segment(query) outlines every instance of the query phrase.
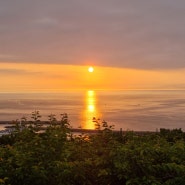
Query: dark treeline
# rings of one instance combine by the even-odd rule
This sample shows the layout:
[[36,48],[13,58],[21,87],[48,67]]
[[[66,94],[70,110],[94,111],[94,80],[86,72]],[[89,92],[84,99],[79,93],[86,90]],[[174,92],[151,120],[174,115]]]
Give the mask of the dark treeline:
[[15,128],[10,134],[0,137],[0,185],[91,185],[185,185],[185,135],[180,128],[172,130],[162,129],[158,132],[149,134],[139,135],[131,131],[121,133],[112,131],[113,127],[108,125],[105,121],[101,121],[94,118],[93,121],[97,130],[97,134],[84,134],[74,135],[72,134],[67,114],[61,114],[61,120],[57,121],[54,114],[49,116],[49,123],[44,132],[39,132],[41,126],[39,111],[32,112],[32,122],[22,118],[21,123],[15,120]]

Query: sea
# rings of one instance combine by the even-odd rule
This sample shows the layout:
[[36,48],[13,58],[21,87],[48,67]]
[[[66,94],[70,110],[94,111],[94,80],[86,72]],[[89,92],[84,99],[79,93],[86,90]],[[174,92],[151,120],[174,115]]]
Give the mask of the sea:
[[[67,113],[70,124],[72,128],[76,128],[95,129],[94,125],[93,118],[97,120],[101,124],[104,120],[110,125],[114,125],[115,130],[123,129],[121,130],[146,131],[157,131],[161,128],[171,129],[180,128],[185,132],[185,90],[81,90],[77,91],[65,91],[58,93],[0,93],[0,121],[6,121],[10,123],[14,120],[20,121],[22,117],[26,117],[27,120],[31,120],[31,114],[35,111],[39,111],[42,121],[47,121],[49,115],[54,114],[57,120],[60,120],[63,113]],[[6,125],[4,124],[0,124],[0,130],[4,129]]]

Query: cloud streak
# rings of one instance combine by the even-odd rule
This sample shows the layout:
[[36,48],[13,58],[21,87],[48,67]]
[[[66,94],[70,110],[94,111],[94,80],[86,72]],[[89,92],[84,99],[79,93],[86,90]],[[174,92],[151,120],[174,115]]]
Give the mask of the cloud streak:
[[38,75],[42,73],[40,72],[32,72],[27,70],[21,69],[2,68],[1,70],[0,68],[0,75]]
[[158,0],[154,1],[142,0],[100,0],[89,1],[85,0],[58,0],[32,1],[22,0],[12,1],[8,0],[6,1],[0,1],[0,47],[1,55],[8,56],[21,56],[21,58],[4,58],[0,57],[0,62],[15,62],[54,63],[82,65],[89,61],[96,65],[132,68],[149,69],[154,69],[185,68],[185,55],[184,51],[185,47],[185,26],[184,21],[185,1],[179,0],[174,1],[168,0]]

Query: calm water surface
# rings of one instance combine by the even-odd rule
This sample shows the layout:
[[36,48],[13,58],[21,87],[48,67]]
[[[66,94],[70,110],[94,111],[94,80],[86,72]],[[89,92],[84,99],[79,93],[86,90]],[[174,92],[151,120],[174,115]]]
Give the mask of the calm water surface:
[[[47,120],[49,114],[56,114],[57,119],[60,119],[60,114],[64,113],[64,112],[68,114],[72,127],[76,128],[80,126],[83,128],[89,128],[93,129],[94,125],[92,121],[93,117],[99,118],[106,121],[110,124],[114,124],[116,129],[131,130],[154,131],[161,128],[182,128],[185,132],[185,91],[140,91],[142,90],[134,91],[98,91],[89,90],[85,91],[56,93],[27,93],[23,94],[13,93],[0,93],[0,120],[9,121],[19,119],[25,115],[29,121],[31,118],[31,112],[35,110],[39,110],[43,120]],[[0,125],[1,130],[4,125]]]

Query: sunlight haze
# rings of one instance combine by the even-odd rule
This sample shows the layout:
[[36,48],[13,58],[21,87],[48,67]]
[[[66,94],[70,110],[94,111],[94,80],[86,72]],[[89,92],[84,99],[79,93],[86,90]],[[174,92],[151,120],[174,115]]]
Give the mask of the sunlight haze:
[[185,69],[173,70],[146,70],[132,69],[120,68],[104,67],[96,66],[96,70],[94,70],[92,74],[89,73],[87,66],[73,65],[46,64],[31,64],[9,63],[2,63],[0,67],[1,92],[45,92],[43,91],[55,92],[55,91],[59,92],[66,89],[129,89],[181,89],[185,88],[183,83],[183,79],[185,79]]
[[[51,0],[42,1],[38,0],[29,1],[21,0],[16,1],[0,1],[0,10],[1,14],[0,23],[0,71],[1,91],[5,92],[20,91],[60,91],[64,89],[173,89],[185,89],[185,72],[185,56],[184,52],[185,46],[185,26],[184,21],[185,1],[178,0],[174,1],[164,0],[157,0],[153,1],[143,0],[124,1],[120,0],[95,0],[91,1],[81,0],[63,1]],[[87,70],[92,65],[95,70],[91,69]]]

